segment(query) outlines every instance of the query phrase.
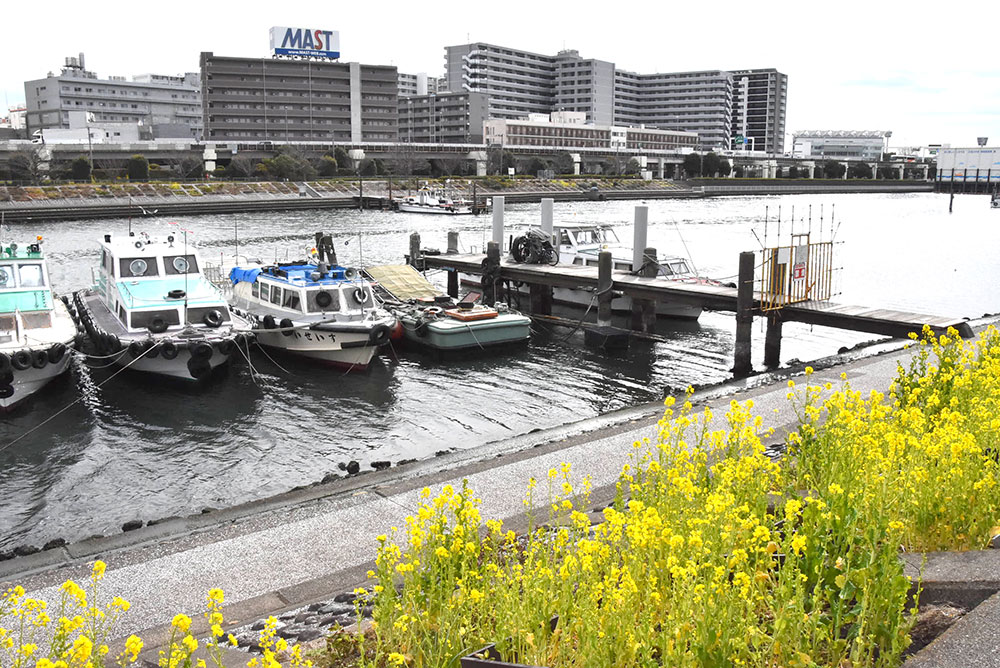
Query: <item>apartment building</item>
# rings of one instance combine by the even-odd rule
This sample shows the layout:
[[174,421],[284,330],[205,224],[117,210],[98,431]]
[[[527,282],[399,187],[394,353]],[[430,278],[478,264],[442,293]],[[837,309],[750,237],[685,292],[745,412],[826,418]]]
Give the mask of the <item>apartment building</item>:
[[434,77],[430,77],[425,73],[411,74],[400,72],[398,75],[398,94],[400,98],[414,96],[421,96],[445,90],[447,89],[441,85],[441,78]]
[[206,140],[363,142],[396,141],[398,136],[398,73],[396,67],[306,59],[224,57],[203,51],[200,58],[203,93],[203,109]]
[[[787,102],[788,77],[774,69],[758,69],[732,70],[733,82],[733,100],[732,123],[733,149],[745,148],[780,155],[784,150],[785,122]],[[739,143],[738,138],[743,138],[743,144]]]
[[398,105],[399,129],[399,142],[437,143],[483,143],[483,124],[486,119],[489,98],[483,93],[457,92],[459,93],[443,92],[405,97],[400,97]]
[[531,113],[549,113],[554,108],[556,89],[556,57],[550,56],[484,43],[462,45],[446,47],[445,70],[448,90],[452,92],[468,91],[485,93],[489,100],[489,118],[522,118]]
[[614,63],[592,59],[583,59],[576,50],[563,50],[556,55],[555,97],[552,111],[582,112],[586,114],[587,122],[597,125],[612,125],[615,121],[615,67]]
[[148,74],[135,76],[130,82],[122,76],[101,77],[86,69],[84,53],[77,57],[67,57],[60,73],[25,82],[27,132],[53,128],[71,128],[72,112],[81,112],[93,122],[142,124],[155,137],[177,137],[200,138],[202,134],[201,78],[198,73],[188,73],[182,76]]
[[615,124],[635,126],[643,125],[663,129],[697,133],[700,138],[699,147],[705,149],[729,148],[733,100],[732,77],[728,72],[718,70],[693,72],[642,74],[616,69],[615,90]]

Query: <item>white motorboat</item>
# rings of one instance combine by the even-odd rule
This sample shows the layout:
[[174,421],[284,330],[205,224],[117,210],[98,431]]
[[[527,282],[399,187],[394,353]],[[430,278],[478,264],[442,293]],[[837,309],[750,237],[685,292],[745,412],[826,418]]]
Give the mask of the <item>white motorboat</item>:
[[42,238],[38,237],[35,242],[21,246],[15,242],[0,247],[0,411],[8,412],[68,369],[77,331],[67,305],[54,297],[50,286],[48,269],[42,249]]
[[185,243],[176,243],[173,235],[157,238],[144,234],[121,237],[106,235],[101,243],[101,265],[96,269],[94,287],[74,294],[79,319],[100,354],[119,366],[178,379],[203,380],[218,367],[227,363],[241,340],[249,334],[249,323],[231,312],[222,295],[204,276],[199,255]]
[[450,199],[443,191],[421,190],[415,195],[408,196],[397,203],[397,210],[401,212],[452,215],[472,215],[472,205],[464,201]]
[[232,287],[230,302],[234,309],[250,319],[258,344],[357,371],[364,371],[381,346],[388,344],[398,323],[395,316],[377,305],[370,282],[359,276],[357,270],[337,265],[331,239],[321,235],[315,262],[305,260],[267,265],[249,263],[231,268],[227,274]]

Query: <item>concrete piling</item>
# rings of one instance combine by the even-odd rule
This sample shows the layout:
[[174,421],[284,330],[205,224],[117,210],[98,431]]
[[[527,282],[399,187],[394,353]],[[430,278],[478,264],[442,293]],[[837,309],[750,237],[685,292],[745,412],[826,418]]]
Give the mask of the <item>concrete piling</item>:
[[[631,328],[636,331],[647,333],[654,333],[656,328],[656,301],[643,299],[633,298],[631,316]],[[647,262],[641,269],[641,276],[651,278],[656,276],[658,272],[658,267],[654,259],[658,257],[656,248],[645,248],[643,254]]]
[[648,206],[636,206],[634,216],[633,262],[632,265],[632,270],[637,271],[642,267],[644,260],[643,256],[647,243],[648,213]]
[[497,244],[501,249],[503,245],[504,227],[504,196],[493,196],[492,241]]
[[753,316],[754,252],[740,252],[737,291],[736,324],[736,337],[733,372],[736,377],[744,377],[750,374],[752,370],[751,357],[751,339]]

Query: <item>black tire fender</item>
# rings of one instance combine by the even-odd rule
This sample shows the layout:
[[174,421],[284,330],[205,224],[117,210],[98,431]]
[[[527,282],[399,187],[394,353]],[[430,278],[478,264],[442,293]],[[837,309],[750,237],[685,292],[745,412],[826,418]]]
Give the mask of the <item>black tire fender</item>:
[[213,309],[207,312],[206,312],[203,318],[203,322],[210,328],[217,328],[223,323],[223,314],[217,309]]
[[46,350],[36,350],[31,353],[32,366],[37,369],[43,369],[48,363],[48,355]]
[[211,358],[213,354],[213,349],[210,343],[204,341],[200,341],[190,345],[190,354],[192,359],[198,359],[207,360]]
[[53,364],[57,364],[61,361],[67,350],[67,346],[63,342],[58,342],[52,345],[47,352],[48,361]]
[[375,346],[382,346],[388,344],[391,338],[392,330],[388,325],[382,324],[377,325],[371,330],[369,338],[370,343]]
[[282,330],[282,334],[287,337],[292,336],[295,332],[291,330],[294,328],[294,324],[291,319],[287,318],[283,318],[279,323]]
[[11,364],[14,369],[20,371],[28,369],[32,364],[32,358],[29,352],[25,350],[19,350],[11,355]]
[[164,360],[172,360],[176,358],[179,352],[178,347],[172,340],[166,340],[161,345],[161,353]]

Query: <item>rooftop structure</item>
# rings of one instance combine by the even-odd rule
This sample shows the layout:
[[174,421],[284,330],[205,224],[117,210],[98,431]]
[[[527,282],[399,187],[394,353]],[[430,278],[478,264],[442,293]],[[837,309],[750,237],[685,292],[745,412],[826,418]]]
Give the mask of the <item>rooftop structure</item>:
[[887,150],[887,141],[892,135],[891,131],[859,131],[813,130],[811,131],[800,131],[793,133],[793,153],[798,156],[805,157],[832,158],[853,158],[865,160],[879,160]]

